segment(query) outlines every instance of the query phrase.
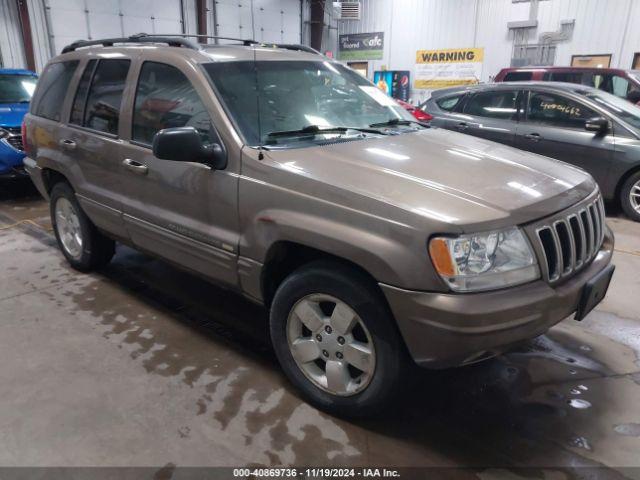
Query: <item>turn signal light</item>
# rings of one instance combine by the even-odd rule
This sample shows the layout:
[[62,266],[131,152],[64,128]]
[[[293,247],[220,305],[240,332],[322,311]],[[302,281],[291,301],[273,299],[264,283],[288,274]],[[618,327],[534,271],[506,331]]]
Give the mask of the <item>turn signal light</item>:
[[442,238],[433,238],[429,244],[429,254],[438,273],[443,276],[453,276],[455,273],[454,266],[450,254],[446,239]]

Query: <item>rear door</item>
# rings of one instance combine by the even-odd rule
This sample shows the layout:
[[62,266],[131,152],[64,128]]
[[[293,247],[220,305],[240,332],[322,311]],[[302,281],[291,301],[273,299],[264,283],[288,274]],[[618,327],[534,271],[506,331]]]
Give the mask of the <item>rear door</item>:
[[118,54],[118,58],[94,58],[85,62],[81,76],[74,94],[68,123],[60,127],[59,148],[68,159],[71,167],[71,179],[82,207],[96,225],[121,238],[127,237],[121,217],[122,207],[122,193],[119,163],[121,143],[119,136],[120,117],[122,100],[130,70],[131,60],[124,55]]
[[585,123],[587,119],[604,115],[592,109],[588,105],[558,93],[532,90],[528,94],[528,104],[525,118],[518,125],[516,147],[567,162],[582,168],[589,172],[601,186],[606,184],[610,165],[614,157],[615,143],[612,128],[604,133],[596,133],[585,130]]
[[451,130],[457,130],[456,127],[459,122],[465,119],[460,117],[459,112],[467,92],[460,92],[455,94],[443,96],[443,97],[430,99],[419,107],[434,117],[429,123],[434,126]]
[[460,120],[455,127],[458,131],[508,145],[513,145],[515,141],[515,132],[518,119],[521,94],[520,89],[499,89],[501,90],[483,91],[479,92],[468,98],[464,106],[463,113]]
[[[124,207],[124,221],[133,243],[140,249],[156,254],[215,280],[232,285],[237,285],[237,251],[239,239],[237,196],[238,175],[230,171],[230,167],[224,170],[213,170],[202,163],[162,160],[153,156],[152,145],[154,136],[160,129],[189,126],[198,129],[205,144],[218,143],[224,146],[212,121],[212,107],[205,100],[208,95],[193,68],[182,68],[157,61],[144,61],[139,67],[136,89],[129,108],[130,137],[122,147],[118,166],[126,196]],[[199,84],[200,92],[193,86]]]

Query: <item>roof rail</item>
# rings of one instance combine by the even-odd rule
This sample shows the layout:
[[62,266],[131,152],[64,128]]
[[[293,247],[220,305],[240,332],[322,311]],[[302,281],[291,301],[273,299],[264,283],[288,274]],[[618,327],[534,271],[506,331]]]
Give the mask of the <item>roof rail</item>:
[[253,40],[232,38],[230,37],[217,37],[197,35],[167,34],[155,34],[151,35],[144,33],[139,33],[128,37],[113,38],[97,40],[78,40],[64,47],[61,53],[68,53],[80,48],[96,45],[106,46],[112,46],[117,43],[165,43],[170,46],[179,47],[183,47],[196,50],[200,49],[200,45],[184,37],[205,38],[238,41],[247,46],[259,43]]
[[319,51],[311,47],[299,44],[274,44],[275,47],[290,50],[300,51],[314,54],[323,55]]

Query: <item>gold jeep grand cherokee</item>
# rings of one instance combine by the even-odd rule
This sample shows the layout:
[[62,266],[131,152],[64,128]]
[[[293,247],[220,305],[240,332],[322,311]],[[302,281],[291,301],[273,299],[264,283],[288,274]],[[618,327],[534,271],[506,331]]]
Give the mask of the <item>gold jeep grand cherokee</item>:
[[426,128],[359,74],[302,46],[268,46],[245,40],[233,45],[197,45],[182,37],[137,36],[71,44],[46,66],[25,121],[26,167],[42,194],[49,198],[54,229],[61,250],[72,266],[84,272],[108,263],[118,241],[167,260],[245,295],[269,309],[271,338],[284,372],[312,404],[331,412],[348,415],[373,413],[398,390],[413,363],[430,368],[468,364],[500,353],[516,342],[540,335],[567,317],[583,318],[605,295],[612,273],[613,233],[606,227],[602,198],[592,178],[586,172],[547,158],[450,131]]

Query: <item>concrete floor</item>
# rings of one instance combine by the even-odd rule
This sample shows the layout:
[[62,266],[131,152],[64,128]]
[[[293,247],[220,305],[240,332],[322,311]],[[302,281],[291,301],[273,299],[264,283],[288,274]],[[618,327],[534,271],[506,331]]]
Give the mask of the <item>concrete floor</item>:
[[47,205],[35,196],[5,193],[0,202],[0,351],[0,466],[146,466],[295,465],[465,466],[480,477],[520,478],[504,470],[519,467],[547,468],[555,475],[538,473],[535,478],[564,478],[564,468],[604,467],[608,477],[629,476],[640,478],[640,470],[624,469],[640,465],[640,226],[617,215],[608,219],[617,236],[615,260],[617,268],[607,299],[581,323],[568,319],[519,350],[475,366],[440,372],[421,372],[415,380],[415,396],[367,421],[347,422],[321,413],[303,403],[281,373],[268,343],[265,312],[237,296],[122,246],[111,265],[99,273],[84,275],[70,269],[55,246],[48,220]]

